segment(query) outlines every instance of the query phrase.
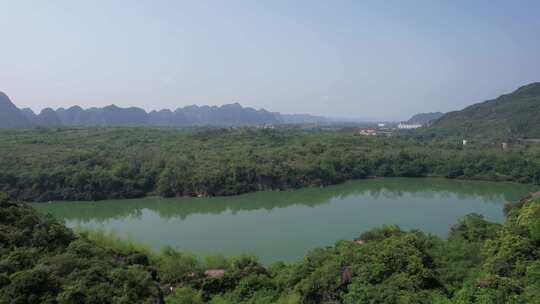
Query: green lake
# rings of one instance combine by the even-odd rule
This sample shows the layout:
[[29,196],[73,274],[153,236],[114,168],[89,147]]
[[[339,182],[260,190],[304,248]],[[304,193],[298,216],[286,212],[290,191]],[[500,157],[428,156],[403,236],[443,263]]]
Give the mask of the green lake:
[[405,229],[417,229],[443,237],[447,237],[448,229],[467,213],[478,213],[491,221],[500,222],[504,221],[503,208],[505,202],[517,200],[538,187],[509,183],[501,183],[424,178],[389,178],[353,181],[340,185],[323,188],[311,188],[281,192],[260,192],[230,197],[202,198],[176,198],[172,199],[150,198],[93,202],[60,202],[32,204],[36,209],[44,213],[50,213],[64,220],[69,227],[78,227],[111,231],[121,237],[144,243],[156,249],[167,245],[199,255],[223,254],[227,255],[256,254],[262,262],[267,263],[279,260],[294,261],[305,255],[312,248],[330,245],[341,239],[352,240],[365,230],[385,224],[396,224]]

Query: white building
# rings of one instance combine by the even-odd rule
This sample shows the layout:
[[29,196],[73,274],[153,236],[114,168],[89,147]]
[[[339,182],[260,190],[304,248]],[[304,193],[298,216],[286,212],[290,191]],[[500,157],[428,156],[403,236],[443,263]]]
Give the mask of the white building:
[[398,124],[398,129],[416,129],[422,127],[422,125],[420,124],[413,124],[403,123],[403,122]]
[[358,132],[360,135],[369,136],[375,136],[377,135],[377,131],[373,129],[363,129]]

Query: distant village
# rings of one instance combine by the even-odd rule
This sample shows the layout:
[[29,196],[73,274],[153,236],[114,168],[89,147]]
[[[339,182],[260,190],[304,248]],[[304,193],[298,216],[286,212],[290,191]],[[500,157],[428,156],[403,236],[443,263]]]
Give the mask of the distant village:
[[[381,122],[377,123],[376,127],[362,128],[357,133],[362,136],[391,136],[395,131],[404,130],[413,130],[425,126],[424,124],[403,122],[397,123],[393,123]],[[503,142],[498,144],[502,151],[508,151],[514,149],[519,149],[520,145],[515,143],[512,148],[508,142]],[[460,144],[464,147],[469,144],[469,140],[463,139]],[[528,142],[532,142],[529,140],[520,140],[521,143]],[[540,139],[535,141],[534,138],[532,141],[540,142]],[[425,125],[429,126],[429,123]]]
[[363,128],[358,131],[358,134],[365,136],[390,135],[397,130],[411,130],[419,128],[424,125],[417,123],[411,123],[403,122],[397,123],[380,122],[374,127],[367,128]]

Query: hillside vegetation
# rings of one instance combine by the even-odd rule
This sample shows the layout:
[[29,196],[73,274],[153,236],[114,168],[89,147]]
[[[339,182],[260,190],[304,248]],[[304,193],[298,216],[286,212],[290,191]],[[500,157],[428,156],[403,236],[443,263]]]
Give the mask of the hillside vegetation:
[[445,114],[441,112],[433,112],[431,113],[419,113],[412,116],[407,122],[407,123],[412,124],[416,124],[427,125],[436,120],[440,118]]
[[460,111],[449,112],[434,122],[429,131],[447,135],[457,135],[465,137],[490,137],[504,139],[502,140],[521,138],[540,138],[540,83],[534,83],[524,86],[509,94],[503,95],[495,99],[472,105]]
[[27,205],[11,202],[0,193],[0,303],[162,303],[265,304],[372,303],[537,303],[540,296],[540,200],[532,196],[506,208],[508,219],[504,225],[494,224],[484,221],[480,215],[471,214],[451,228],[448,241],[416,231],[404,231],[395,226],[386,226],[366,232],[359,236],[360,241],[339,241],[333,246],[313,250],[302,260],[292,264],[277,263],[265,268],[252,257],[227,258],[216,256],[204,260],[167,248],[159,255],[99,233],[82,233],[78,236],[52,218],[39,215]]

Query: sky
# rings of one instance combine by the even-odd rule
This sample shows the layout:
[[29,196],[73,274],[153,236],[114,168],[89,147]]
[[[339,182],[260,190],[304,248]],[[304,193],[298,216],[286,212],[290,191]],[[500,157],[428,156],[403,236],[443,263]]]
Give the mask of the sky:
[[36,112],[46,107],[68,107],[76,104],[85,107],[110,105],[136,106],[149,110],[180,107],[188,105],[219,105],[236,102],[248,106],[286,113],[299,113],[376,120],[403,120],[416,113],[454,110],[510,92],[522,85],[540,80],[540,1],[459,0],[361,1],[274,0],[270,1],[140,0],[50,1],[0,0],[0,87],[19,108],[30,107]]

